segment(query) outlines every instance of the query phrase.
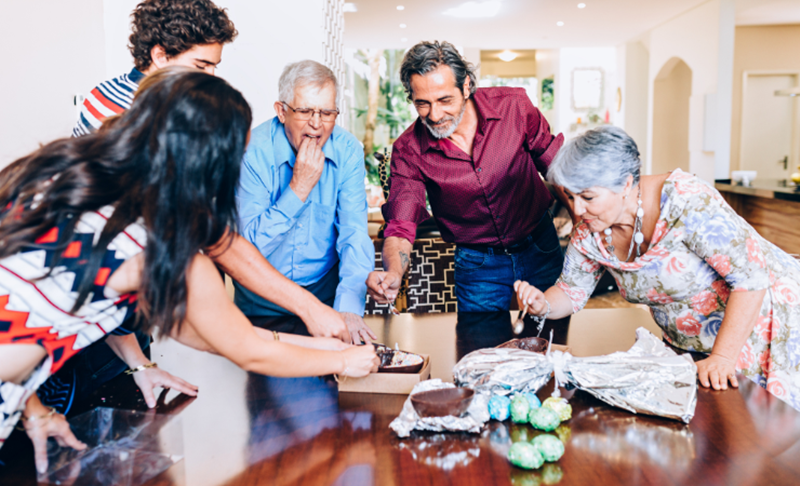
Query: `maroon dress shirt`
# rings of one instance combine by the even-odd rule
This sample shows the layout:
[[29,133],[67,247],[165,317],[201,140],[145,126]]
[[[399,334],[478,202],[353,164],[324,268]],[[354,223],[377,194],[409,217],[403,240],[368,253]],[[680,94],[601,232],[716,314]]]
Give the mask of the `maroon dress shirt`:
[[382,210],[387,225],[384,232],[385,237],[402,237],[413,243],[417,225],[428,218],[425,197],[427,193],[433,214],[443,239],[448,242],[509,247],[521,241],[533,231],[552,201],[552,196],[538,174],[544,175],[563,142],[563,135],[554,136],[541,112],[533,106],[523,88],[479,88],[472,98],[478,114],[478,125],[471,158],[448,139],[436,140],[419,118],[394,142],[391,163],[391,182],[389,198]]

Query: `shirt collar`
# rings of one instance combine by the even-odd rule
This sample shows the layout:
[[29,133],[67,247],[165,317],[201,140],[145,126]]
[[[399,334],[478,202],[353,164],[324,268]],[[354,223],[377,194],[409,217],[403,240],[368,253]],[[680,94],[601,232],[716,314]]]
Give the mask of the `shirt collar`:
[[[500,114],[492,105],[487,98],[485,88],[478,88],[472,97],[478,117],[478,125],[477,130],[482,133],[487,120],[499,120],[502,118]],[[415,128],[420,146],[421,154],[432,148],[443,150],[440,144],[440,140],[433,137],[424,123],[421,117],[418,117]]]
[[[290,167],[294,167],[296,155],[287,137],[284,124],[279,121],[278,117],[273,117],[274,134],[273,141],[274,147],[275,159],[278,164],[288,163]],[[339,135],[338,133],[339,127],[335,126],[330,136],[324,145],[322,150],[327,160],[338,166],[335,147],[334,144]]]
[[139,84],[141,80],[145,77],[145,75],[135,67],[134,67],[128,75],[129,80],[134,83]]

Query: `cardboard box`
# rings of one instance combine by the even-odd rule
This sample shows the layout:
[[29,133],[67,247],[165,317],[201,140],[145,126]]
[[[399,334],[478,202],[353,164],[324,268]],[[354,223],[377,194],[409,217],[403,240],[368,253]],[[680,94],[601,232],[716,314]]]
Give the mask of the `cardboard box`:
[[338,386],[339,392],[372,393],[399,394],[409,394],[417,383],[429,379],[431,374],[430,359],[428,355],[422,354],[424,361],[423,366],[419,373],[373,373],[367,376],[360,378],[348,378],[344,380],[340,379]]

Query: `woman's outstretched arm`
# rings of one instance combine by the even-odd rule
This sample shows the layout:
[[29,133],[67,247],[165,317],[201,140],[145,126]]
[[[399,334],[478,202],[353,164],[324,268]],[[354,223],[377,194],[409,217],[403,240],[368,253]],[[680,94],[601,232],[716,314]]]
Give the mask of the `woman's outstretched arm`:
[[205,252],[229,275],[242,285],[256,294],[283,307],[301,318],[306,325],[312,336],[336,337],[347,343],[351,342],[351,337],[344,319],[338,312],[319,301],[315,296],[292,281],[276,270],[259,251],[256,247],[238,234],[234,234],[229,246],[227,237],[222,238],[221,243]]
[[194,259],[187,275],[187,287],[188,293],[186,318],[177,334],[173,332],[175,339],[192,347],[224,356],[245,370],[266,375],[288,377],[336,374],[358,377],[377,370],[378,359],[372,346],[355,346],[342,351],[317,350],[298,346],[285,342],[263,339],[251,323],[228,298],[222,281],[211,259],[203,255],[198,255]]

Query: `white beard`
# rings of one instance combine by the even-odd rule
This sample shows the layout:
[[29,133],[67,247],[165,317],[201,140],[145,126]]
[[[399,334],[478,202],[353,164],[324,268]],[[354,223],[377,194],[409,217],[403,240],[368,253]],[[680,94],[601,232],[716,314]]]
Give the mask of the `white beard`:
[[[436,126],[430,124],[427,117],[423,117],[422,120],[425,125],[433,137],[437,139],[442,139],[450,137],[457,128],[461,121],[465,112],[467,101],[466,103],[466,98],[458,115],[454,117],[452,116],[443,117]],[[443,122],[449,122],[448,128],[439,128],[440,125],[443,125]]]

